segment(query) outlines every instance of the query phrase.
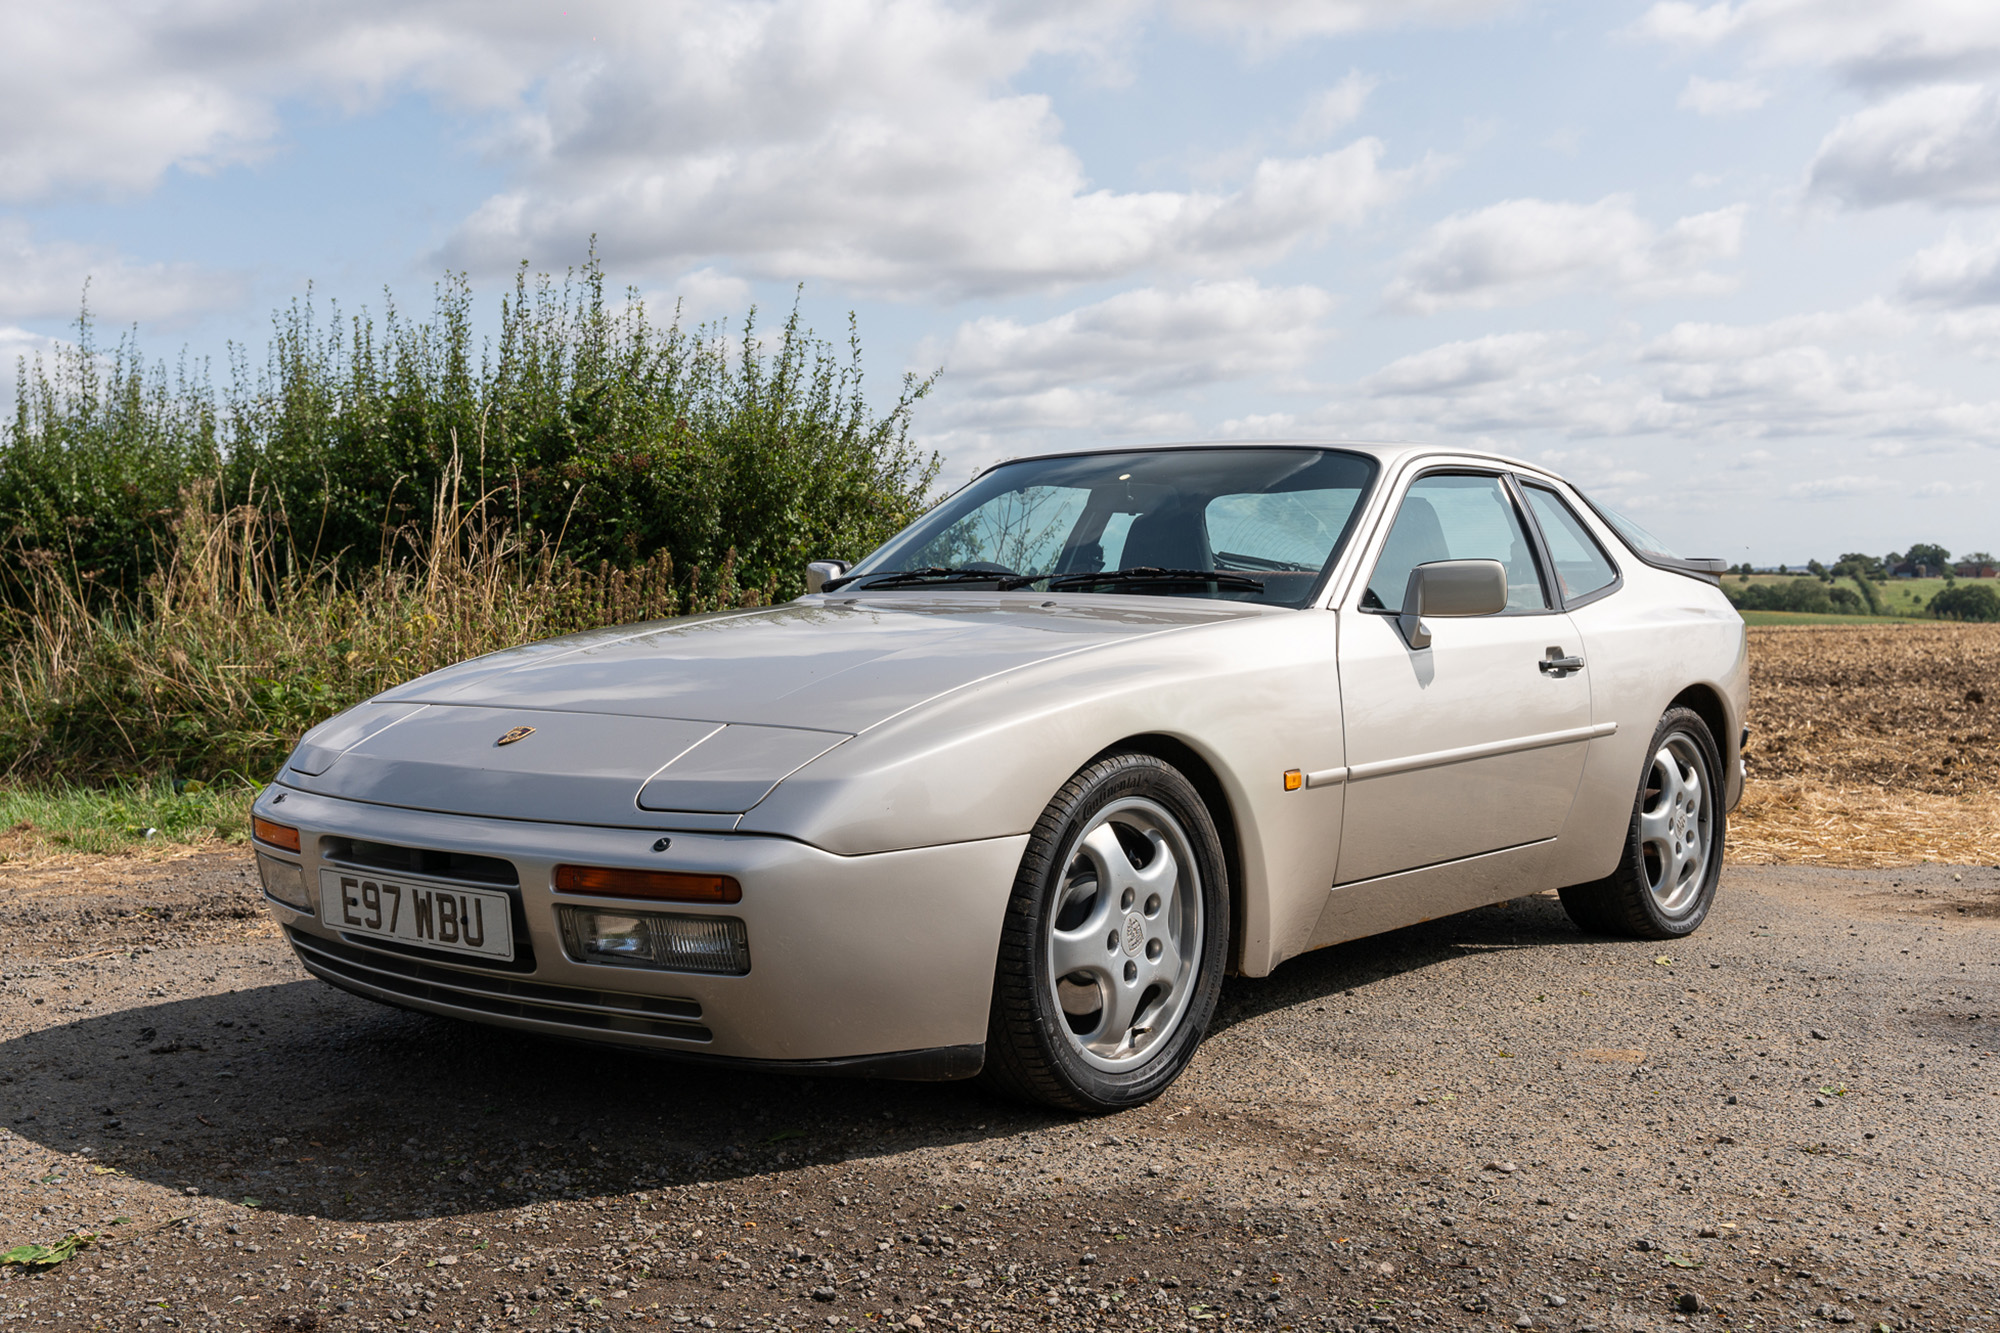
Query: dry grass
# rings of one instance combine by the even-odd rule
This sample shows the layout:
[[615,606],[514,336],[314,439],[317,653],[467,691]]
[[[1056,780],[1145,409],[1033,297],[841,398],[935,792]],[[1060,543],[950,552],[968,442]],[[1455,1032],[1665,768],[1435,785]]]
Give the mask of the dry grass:
[[1741,863],[1882,866],[1931,862],[2000,864],[2000,625],[1934,623],[1902,626],[1754,627],[1750,630],[1753,736],[1746,756],[1752,781],[1730,829],[1731,858]]
[[1930,862],[1952,864],[2000,864],[2000,792],[1948,797],[1920,792],[1905,795],[1877,788],[1835,787],[1803,780],[1784,779],[1771,782],[1752,782],[1729,825],[1729,858],[1738,864],[1803,864],[1848,867],[1885,867]]
[[174,530],[176,547],[136,600],[94,595],[88,581],[54,561],[24,559],[12,570],[19,606],[0,609],[0,640],[10,649],[0,669],[0,773],[15,781],[102,783],[167,774],[209,780],[230,774],[259,781],[273,770],[299,735],[322,719],[393,685],[470,657],[568,632],[765,601],[772,590],[738,588],[732,554],[715,574],[677,574],[665,553],[633,570],[579,568],[549,544],[521,539],[480,504],[462,506],[455,491],[438,497],[434,524],[385,533],[383,560],[348,581],[329,563],[307,567],[291,544],[282,517],[248,506],[221,508],[211,489],[189,492]]

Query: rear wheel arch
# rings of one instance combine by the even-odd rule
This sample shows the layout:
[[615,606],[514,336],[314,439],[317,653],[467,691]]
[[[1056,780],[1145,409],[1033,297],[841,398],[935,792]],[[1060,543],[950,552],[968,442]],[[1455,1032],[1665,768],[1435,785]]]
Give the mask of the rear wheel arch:
[[1736,748],[1736,737],[1731,734],[1727,708],[1720,693],[1712,687],[1703,683],[1687,687],[1669,703],[1668,708],[1684,707],[1696,713],[1707,725],[1727,765]]
[[[1720,691],[1710,685],[1696,684],[1686,688],[1672,700],[1667,709],[1683,707],[1696,713],[1708,727],[1720,755],[1722,771],[1719,777],[1725,793],[1739,785],[1735,780],[1741,755],[1741,738],[1738,728],[1731,725],[1728,708]],[[1724,806],[1733,809],[1733,803],[1725,797]]]

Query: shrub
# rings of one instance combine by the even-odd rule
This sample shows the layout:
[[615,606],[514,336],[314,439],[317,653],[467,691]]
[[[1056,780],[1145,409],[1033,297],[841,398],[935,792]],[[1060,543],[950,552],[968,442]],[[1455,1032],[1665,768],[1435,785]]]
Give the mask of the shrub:
[[[1753,585],[1748,587],[1725,588],[1726,594],[1740,610],[1766,610],[1825,614],[1859,609],[1860,599],[1855,593],[1843,588],[1830,589],[1813,576],[1801,576],[1782,583]],[[1844,600],[1839,598],[1834,594],[1844,594]]]
[[2000,594],[1989,584],[1980,583],[1949,586],[1935,594],[1928,603],[1928,609],[1934,617],[1964,621],[1993,622],[2000,621]]
[[13,777],[95,782],[158,775],[265,777],[306,727],[387,687],[470,656],[574,630],[771,601],[800,592],[807,559],[861,556],[927,508],[938,461],[908,443],[909,416],[932,382],[906,376],[889,410],[878,415],[863,396],[858,338],[839,356],[791,317],[767,343],[750,312],[737,338],[652,324],[636,295],[612,305],[595,261],[562,287],[521,274],[501,306],[496,343],[474,347],[470,291],[459,278],[442,282],[429,320],[318,317],[309,300],[277,314],[269,362],[255,375],[238,361],[219,396],[203,373],[146,366],[131,335],[104,352],[84,311],[75,344],[21,366],[15,420],[0,431],[0,648],[0,770]]
[[[640,566],[665,552],[684,580],[715,572],[729,549],[746,584],[799,592],[807,559],[860,556],[924,510],[938,463],[908,443],[909,416],[932,382],[906,376],[894,402],[878,416],[864,399],[858,338],[842,356],[801,327],[796,309],[766,350],[752,310],[734,341],[712,328],[657,327],[635,294],[611,303],[596,261],[561,285],[522,273],[500,307],[496,342],[475,345],[470,288],[458,277],[440,283],[429,319],[411,322],[389,301],[379,327],[369,315],[319,317],[310,298],[278,313],[264,369],[235,362],[219,398],[204,372],[147,367],[132,336],[101,352],[85,310],[74,345],[20,366],[15,421],[0,433],[0,528],[19,560],[73,564],[87,601],[134,595],[167,558],[184,489],[214,485],[217,505],[254,503],[287,533],[274,555],[351,577],[398,554],[385,533],[465,518],[475,504],[527,540],[550,541],[583,565]],[[3,592],[19,603],[18,579]]]

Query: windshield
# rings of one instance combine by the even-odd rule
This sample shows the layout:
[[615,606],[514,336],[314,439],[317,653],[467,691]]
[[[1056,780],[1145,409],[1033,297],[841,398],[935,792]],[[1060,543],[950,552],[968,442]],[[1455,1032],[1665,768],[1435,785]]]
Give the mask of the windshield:
[[1031,460],[1002,465],[983,475],[856,566],[842,583],[859,589],[891,583],[902,588],[982,586],[1218,598],[1297,607],[1309,601],[1323,571],[1340,551],[1376,466],[1365,456],[1323,449],[1223,446],[1096,454]]

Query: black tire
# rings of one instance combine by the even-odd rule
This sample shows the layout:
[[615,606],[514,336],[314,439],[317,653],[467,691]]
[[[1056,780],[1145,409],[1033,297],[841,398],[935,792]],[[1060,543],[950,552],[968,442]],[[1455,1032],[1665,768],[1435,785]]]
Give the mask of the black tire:
[[[1171,1084],[1190,1061],[1215,1010],[1227,959],[1231,924],[1227,872],[1213,818],[1194,786],[1172,765],[1152,754],[1120,751],[1094,761],[1069,780],[1046,808],[1030,837],[1010,898],[998,955],[982,1082],[1004,1095],[1070,1111],[1104,1114],[1149,1102]],[[1057,949],[1100,948],[1084,927],[1102,915],[1103,957],[1086,969],[1055,975]],[[1122,869],[1102,860],[1107,845],[1127,857]],[[1189,908],[1199,909],[1198,928],[1189,931]],[[1152,892],[1170,874],[1173,888]]]
[[[1559,891],[1566,912],[1578,927],[1588,932],[1655,940],[1677,939],[1693,933],[1706,920],[1719,882],[1726,839],[1722,760],[1709,726],[1695,711],[1676,707],[1664,714],[1647,750],[1620,863],[1612,875],[1595,882],[1565,887]],[[1682,857],[1683,848],[1693,848],[1698,861]],[[1689,776],[1699,785],[1690,800]]]

